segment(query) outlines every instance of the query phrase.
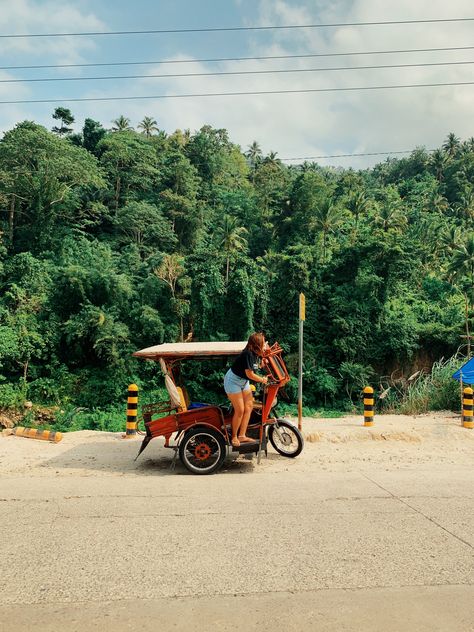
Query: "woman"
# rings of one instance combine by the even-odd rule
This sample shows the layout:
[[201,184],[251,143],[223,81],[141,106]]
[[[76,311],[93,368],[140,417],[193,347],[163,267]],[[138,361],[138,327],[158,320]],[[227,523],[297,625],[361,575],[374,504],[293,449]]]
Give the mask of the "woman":
[[247,429],[253,407],[253,398],[249,380],[266,384],[268,378],[259,376],[254,372],[258,369],[258,357],[262,357],[266,344],[263,333],[254,333],[249,337],[247,345],[234,362],[226,374],[224,380],[224,389],[233,406],[234,413],[231,425],[232,429],[232,446],[237,447],[241,444],[255,441],[246,436]]

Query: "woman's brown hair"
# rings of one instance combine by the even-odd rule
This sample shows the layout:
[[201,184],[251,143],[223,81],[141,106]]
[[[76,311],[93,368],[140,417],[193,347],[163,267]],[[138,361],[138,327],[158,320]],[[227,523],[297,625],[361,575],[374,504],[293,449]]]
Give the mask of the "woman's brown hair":
[[263,333],[255,333],[249,336],[247,344],[247,349],[256,354],[262,357],[265,342],[265,338]]

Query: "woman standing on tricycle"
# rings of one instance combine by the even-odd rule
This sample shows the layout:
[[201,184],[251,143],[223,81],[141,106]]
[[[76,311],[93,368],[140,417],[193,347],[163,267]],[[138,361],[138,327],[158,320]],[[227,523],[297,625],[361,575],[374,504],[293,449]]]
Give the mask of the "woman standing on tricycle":
[[254,333],[249,338],[246,346],[233,363],[231,367],[227,372],[224,379],[224,389],[232,404],[234,412],[231,424],[232,432],[231,444],[236,448],[242,443],[254,442],[254,439],[247,437],[246,433],[253,407],[253,397],[249,380],[266,384],[269,378],[260,376],[255,373],[259,366],[258,358],[262,356],[267,344],[262,333]]

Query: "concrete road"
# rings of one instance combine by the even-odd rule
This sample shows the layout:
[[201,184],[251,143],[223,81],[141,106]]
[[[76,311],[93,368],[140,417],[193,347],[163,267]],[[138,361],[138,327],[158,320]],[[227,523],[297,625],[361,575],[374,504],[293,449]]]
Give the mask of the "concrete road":
[[[259,466],[251,461],[238,461],[217,475],[208,477],[191,476],[179,467],[173,474],[167,467],[169,456],[157,443],[140,463],[132,464],[137,442],[122,442],[105,434],[98,442],[89,435],[69,445],[34,447],[43,457],[29,465],[24,459],[18,467],[9,467],[0,480],[0,511],[2,532],[0,590],[0,630],[5,632],[42,631],[82,632],[92,630],[225,630],[412,631],[474,632],[474,457],[460,451],[459,442],[447,442],[438,461],[433,461],[434,445],[396,443],[387,451],[387,444],[371,442],[335,446],[308,443],[299,462],[272,455]],[[318,456],[325,462],[325,471],[319,466]]]

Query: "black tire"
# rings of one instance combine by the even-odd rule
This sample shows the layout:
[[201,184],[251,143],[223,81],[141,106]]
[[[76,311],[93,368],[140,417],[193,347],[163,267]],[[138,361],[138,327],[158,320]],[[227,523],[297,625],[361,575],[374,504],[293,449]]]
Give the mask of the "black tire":
[[226,445],[223,435],[215,429],[201,426],[189,429],[185,434],[180,443],[179,448],[179,456],[182,463],[191,473],[201,475],[211,474],[217,471],[223,464],[226,454]]
[[291,458],[295,458],[302,452],[304,445],[304,440],[300,431],[291,423],[283,419],[278,419],[276,424],[269,427],[268,435],[270,442],[273,447],[280,455]]

